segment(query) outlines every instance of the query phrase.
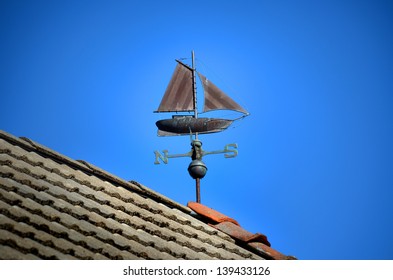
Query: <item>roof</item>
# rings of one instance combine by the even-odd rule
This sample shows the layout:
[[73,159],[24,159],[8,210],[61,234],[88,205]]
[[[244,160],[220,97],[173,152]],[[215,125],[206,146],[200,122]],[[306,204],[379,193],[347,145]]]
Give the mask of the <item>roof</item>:
[[0,258],[5,259],[196,259],[284,259],[288,257],[272,249],[265,236],[258,234],[250,234],[239,226],[236,221],[201,204],[189,203],[188,207],[180,204],[134,181],[126,181],[104,171],[86,162],[73,160],[33,141],[24,137],[18,138],[0,130]]

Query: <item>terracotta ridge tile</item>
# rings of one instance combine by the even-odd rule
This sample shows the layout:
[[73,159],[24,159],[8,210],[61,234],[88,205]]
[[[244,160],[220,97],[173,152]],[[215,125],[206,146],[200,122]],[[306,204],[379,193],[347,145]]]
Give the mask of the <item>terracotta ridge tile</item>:
[[232,218],[229,217],[217,211],[202,204],[195,202],[188,202],[187,206],[193,210],[194,212],[217,223],[226,222],[230,222],[236,225],[240,226],[238,222]]
[[290,256],[285,255],[270,247],[262,243],[258,242],[251,242],[247,244],[263,254],[267,255],[273,259],[276,260],[296,260],[297,258]]
[[270,247],[271,245],[266,236],[262,234],[258,233],[254,234],[244,229],[239,225],[237,221],[213,209],[199,203],[195,202],[188,202],[187,206],[193,210],[194,212],[207,219],[211,221],[209,225],[218,230],[222,232],[227,234],[236,240],[240,242],[245,246],[251,248],[264,258],[278,260],[282,260],[297,259],[294,257],[285,255]]
[[270,247],[271,245],[266,236],[262,234],[258,233],[254,234],[250,232],[249,232],[241,227],[230,222],[221,222],[221,223],[214,225],[210,225],[213,227],[217,229],[226,233],[236,239],[247,243],[252,242],[258,242],[263,243],[268,246]]

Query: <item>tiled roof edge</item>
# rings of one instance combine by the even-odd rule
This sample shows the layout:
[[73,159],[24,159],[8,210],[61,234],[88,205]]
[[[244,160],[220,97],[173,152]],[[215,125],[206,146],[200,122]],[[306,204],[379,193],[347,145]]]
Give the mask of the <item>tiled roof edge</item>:
[[297,258],[285,255],[272,248],[270,243],[265,235],[258,233],[254,234],[242,228],[237,221],[211,208],[196,202],[188,202],[187,206],[197,214],[201,218],[212,227],[226,234],[235,239],[238,243],[240,245],[246,249],[255,253],[261,256],[265,259],[276,260],[293,260]]
[[29,151],[33,151],[43,156],[50,158],[56,162],[63,163],[73,168],[89,175],[93,175],[102,179],[118,184],[127,189],[166,205],[172,207],[176,208],[187,214],[191,212],[191,209],[174,201],[171,199],[164,196],[137,182],[133,181],[128,182],[95,166],[94,165],[81,160],[74,160],[51,149],[33,141],[29,138],[23,137],[18,138],[4,131],[0,130],[0,138],[19,146]]

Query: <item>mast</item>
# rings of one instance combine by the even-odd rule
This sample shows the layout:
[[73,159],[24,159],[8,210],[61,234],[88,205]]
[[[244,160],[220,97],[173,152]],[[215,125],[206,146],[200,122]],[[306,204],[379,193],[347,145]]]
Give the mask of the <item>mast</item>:
[[[197,101],[196,82],[196,78],[195,71],[196,73],[195,66],[195,61],[194,52],[192,49],[192,81],[193,96],[194,106],[194,118],[197,119],[198,117]],[[201,202],[200,193],[200,181],[201,177],[197,176],[195,177],[196,187],[196,202],[199,203]],[[195,132],[195,140],[191,142],[195,153],[197,148],[195,144],[196,142],[194,141],[198,141],[198,134],[199,133]]]
[[197,100],[196,84],[195,67],[194,51],[192,51],[192,87],[193,91],[194,109],[194,117],[197,118],[198,118]]
[[195,62],[194,51],[191,51],[192,65],[191,63],[192,73],[192,92],[194,100],[194,116],[197,120],[198,116],[197,100],[196,93],[196,88],[195,71]]

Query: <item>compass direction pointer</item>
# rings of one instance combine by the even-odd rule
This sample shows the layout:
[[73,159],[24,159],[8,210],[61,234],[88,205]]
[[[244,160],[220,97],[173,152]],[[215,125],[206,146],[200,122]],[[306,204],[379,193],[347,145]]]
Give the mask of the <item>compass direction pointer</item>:
[[192,153],[191,151],[187,153],[183,154],[176,154],[170,155],[168,154],[168,150],[162,150],[163,154],[162,154],[158,151],[154,151],[155,157],[154,165],[155,164],[160,164],[160,159],[164,164],[168,164],[168,159],[170,158],[185,157],[189,157],[193,154]]
[[160,164],[160,161],[164,163],[164,164],[168,164],[168,159],[171,158],[186,157],[190,157],[201,160],[203,156],[207,155],[218,154],[224,153],[224,157],[227,158],[233,158],[237,156],[238,155],[238,151],[237,149],[238,147],[236,143],[226,144],[223,150],[210,151],[206,151],[202,150],[201,146],[201,142],[198,140],[194,140],[191,145],[192,145],[192,150],[187,153],[181,154],[171,154],[173,155],[168,154],[169,150],[163,150],[161,154],[159,151],[154,151],[155,157],[154,165],[155,164]]
[[[227,158],[233,158],[237,156],[238,155],[238,151],[237,149],[238,147],[236,143],[231,143],[233,144],[229,144],[225,145],[224,149],[223,150],[211,151],[212,152],[205,151],[204,150],[203,155],[217,154],[224,153],[224,157]],[[229,149],[232,148],[234,149]]]

